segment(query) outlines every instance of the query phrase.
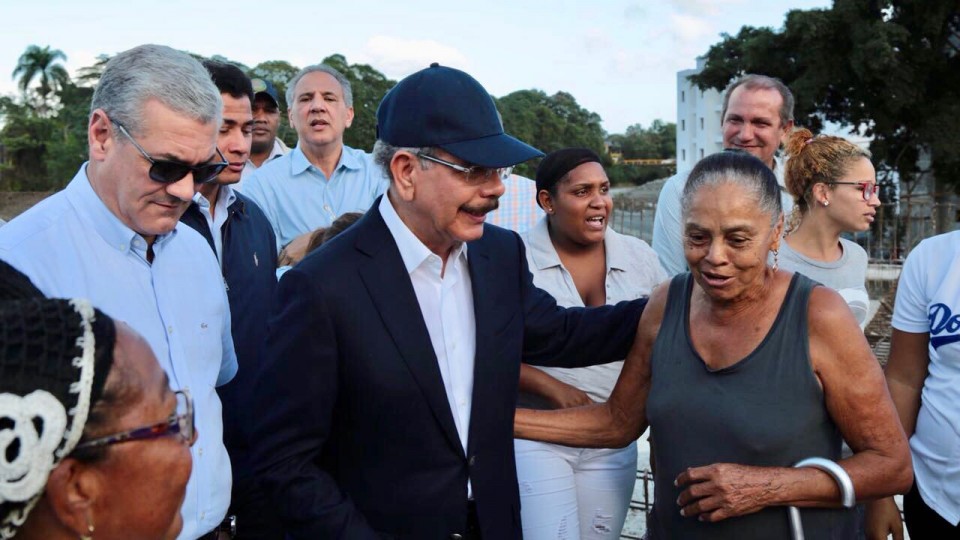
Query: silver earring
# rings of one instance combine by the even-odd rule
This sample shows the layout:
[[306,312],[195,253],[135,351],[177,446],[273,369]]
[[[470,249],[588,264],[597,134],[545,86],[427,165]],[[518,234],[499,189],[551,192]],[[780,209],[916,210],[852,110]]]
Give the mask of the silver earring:
[[93,540],[93,536],[95,529],[92,523],[91,523],[88,518],[88,530],[86,535],[80,535],[80,540]]
[[778,249],[774,249],[773,251],[772,249],[774,261],[772,268],[774,272],[778,272]]
[[824,200],[822,203],[822,204],[824,207],[828,207],[829,206],[829,202],[828,200]]

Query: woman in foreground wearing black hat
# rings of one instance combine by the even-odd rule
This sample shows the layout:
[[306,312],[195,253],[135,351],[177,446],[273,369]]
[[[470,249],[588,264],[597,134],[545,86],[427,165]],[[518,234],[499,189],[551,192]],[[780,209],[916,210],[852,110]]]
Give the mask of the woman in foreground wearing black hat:
[[191,468],[189,446],[195,439],[189,395],[173,393],[148,344],[127,325],[115,322],[83,300],[56,300],[39,297],[26,280],[8,288],[8,266],[2,265],[0,308],[0,539],[163,539],[175,539],[183,524],[179,514]]
[[[586,148],[567,148],[548,154],[541,163],[536,175],[538,202],[547,215],[523,236],[529,265],[535,284],[555,297],[560,306],[597,306],[645,296],[666,277],[655,252],[642,240],[620,234],[608,227],[613,208],[609,181],[596,153]],[[582,449],[519,439],[515,441],[524,539],[551,540],[560,537],[587,539],[619,538],[635,483],[637,462],[637,443],[614,449]],[[566,408],[608,399],[624,362],[619,362],[576,369],[544,368],[521,365],[519,406],[546,409]]]

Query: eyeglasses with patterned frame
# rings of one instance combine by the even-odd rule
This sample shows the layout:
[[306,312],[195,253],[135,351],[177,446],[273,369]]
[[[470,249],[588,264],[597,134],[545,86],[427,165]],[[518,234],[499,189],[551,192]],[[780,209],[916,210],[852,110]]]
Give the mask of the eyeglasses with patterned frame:
[[858,186],[862,192],[863,201],[870,201],[875,193],[879,193],[879,187],[875,182],[863,181],[861,182],[825,182],[825,184],[832,185],[849,185]]
[[145,159],[151,163],[149,175],[152,180],[166,184],[171,184],[179,181],[189,173],[193,173],[194,184],[202,184],[212,182],[229,164],[218,147],[217,152],[221,162],[207,163],[195,166],[177,161],[155,159],[141,147],[139,143],[131,136],[124,126],[115,120],[110,120],[118,129],[138,150]]
[[120,443],[139,440],[148,440],[176,434],[185,442],[192,445],[194,438],[194,410],[193,401],[187,389],[174,392],[177,399],[176,412],[165,421],[81,442],[74,449],[98,448]]
[[465,166],[450,162],[424,152],[417,152],[417,157],[425,160],[444,165],[457,171],[464,174],[468,183],[482,183],[491,179],[493,175],[497,175],[502,180],[506,180],[512,173],[513,167],[495,168],[490,168],[478,166]]

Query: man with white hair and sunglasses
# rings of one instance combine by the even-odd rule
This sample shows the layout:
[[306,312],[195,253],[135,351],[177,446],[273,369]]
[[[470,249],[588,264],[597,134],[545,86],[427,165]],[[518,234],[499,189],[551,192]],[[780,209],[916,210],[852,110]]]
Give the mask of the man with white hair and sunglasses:
[[227,298],[216,257],[201,235],[179,221],[200,184],[211,181],[228,165],[216,144],[224,104],[207,71],[189,55],[163,46],[145,45],[118,54],[108,63],[93,96],[88,126],[89,158],[66,187],[0,229],[0,257],[28,276],[43,293],[52,297],[86,297],[114,319],[123,320],[145,337],[176,390],[188,390],[194,397],[198,440],[191,450],[193,465],[182,513],[185,522],[179,539],[216,538],[231,497],[231,466],[223,443],[221,403],[214,388],[231,380],[237,370]]

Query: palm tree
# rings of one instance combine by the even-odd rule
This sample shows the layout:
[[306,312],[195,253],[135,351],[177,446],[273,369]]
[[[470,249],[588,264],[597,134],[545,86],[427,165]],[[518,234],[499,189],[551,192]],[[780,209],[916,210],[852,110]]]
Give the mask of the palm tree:
[[70,79],[65,67],[59,62],[67,59],[66,55],[59,49],[52,49],[48,46],[40,47],[36,45],[30,45],[20,57],[12,75],[13,79],[20,75],[19,86],[25,94],[35,79],[39,81],[37,92],[40,98],[40,109],[46,109],[48,97],[51,93],[67,84]]

